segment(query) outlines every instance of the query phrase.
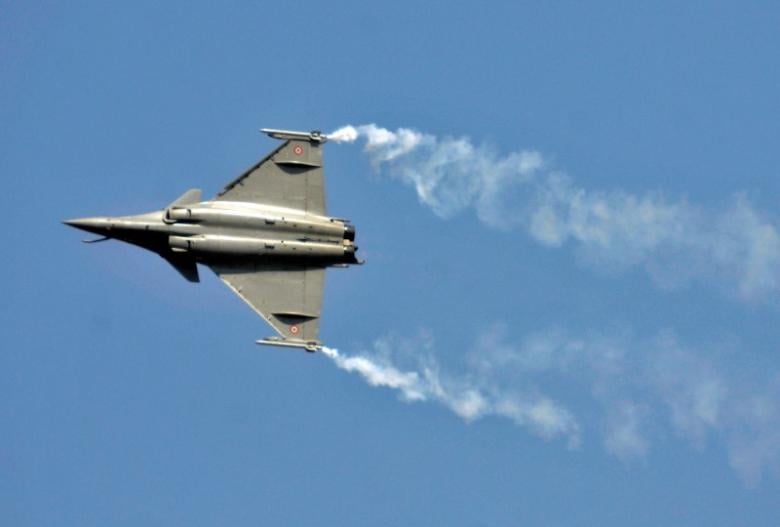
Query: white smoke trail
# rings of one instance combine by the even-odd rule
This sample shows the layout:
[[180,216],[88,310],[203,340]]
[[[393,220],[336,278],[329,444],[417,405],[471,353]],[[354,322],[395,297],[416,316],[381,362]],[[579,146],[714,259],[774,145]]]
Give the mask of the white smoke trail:
[[[508,339],[496,328],[484,333],[477,342],[466,373],[454,377],[445,375],[431,358],[405,370],[396,367],[398,355],[389,344],[379,342],[373,352],[348,357],[327,349],[327,355],[342,369],[361,374],[370,384],[397,389],[405,401],[437,401],[468,421],[491,415],[508,418],[544,437],[568,437],[570,444],[577,445],[583,432],[573,412],[561,404],[567,397],[546,397],[536,386],[541,378],[570,397],[574,386],[580,386],[573,408],[586,403],[589,418],[594,405],[602,410],[595,424],[602,431],[604,449],[624,461],[644,457],[652,450],[654,437],[670,430],[699,448],[712,438],[724,440],[731,465],[748,484],[758,483],[765,472],[780,474],[780,375],[751,370],[740,360],[720,361],[681,345],[670,331],[641,342],[614,335],[573,338],[560,331],[543,332],[523,339]],[[501,155],[466,138],[439,137],[406,128],[393,131],[372,124],[342,127],[328,136],[338,142],[365,141],[364,150],[374,167],[414,188],[420,201],[443,219],[470,209],[485,226],[523,232],[539,243],[552,248],[573,245],[584,259],[599,268],[643,267],[660,286],[669,287],[695,280],[710,280],[747,300],[772,300],[780,290],[780,237],[776,220],[752,207],[746,196],[737,195],[727,210],[718,213],[655,193],[635,194],[618,190],[594,191],[577,186],[571,178],[553,168],[539,152],[527,150]]]
[[[568,411],[550,399],[539,395],[522,397],[510,392],[497,392],[468,379],[454,379],[445,377],[440,371],[437,364],[428,357],[428,363],[415,371],[400,371],[387,357],[363,355],[347,356],[334,349],[325,347],[322,352],[343,370],[359,374],[371,386],[387,387],[398,391],[402,400],[410,402],[437,401],[468,423],[490,415],[507,418],[517,425],[527,427],[535,434],[546,439],[565,437],[570,448],[576,448],[580,445],[579,426]],[[378,341],[377,346],[389,352],[388,341]]]
[[[405,402],[437,402],[468,422],[491,416],[505,418],[545,439],[564,438],[570,448],[579,448],[583,435],[600,432],[604,450],[627,463],[648,456],[655,439],[666,438],[669,430],[700,451],[709,440],[724,440],[731,465],[748,485],[758,484],[765,472],[780,474],[780,375],[765,379],[745,366],[726,363],[714,348],[703,354],[682,344],[672,332],[665,331],[650,339],[635,339],[622,333],[573,337],[560,330],[543,331],[520,339],[508,335],[506,326],[496,325],[481,333],[471,350],[466,371],[457,375],[443,372],[436,361],[432,337],[424,335],[410,339],[383,338],[376,341],[371,350],[350,356],[326,347],[322,352],[343,370],[360,375],[369,385],[394,389]],[[569,407],[577,408],[587,416],[584,428]],[[544,392],[560,392],[555,399],[543,393],[538,379],[545,378]],[[397,365],[410,357],[413,365],[404,369]]]
[[438,137],[407,128],[392,131],[372,124],[340,128],[327,136],[335,142],[353,142],[361,138],[365,140],[364,150],[377,170],[386,168],[389,174],[414,188],[420,201],[444,219],[470,208],[487,226],[509,230],[518,228],[546,247],[559,247],[573,243],[586,260],[601,268],[619,269],[641,264],[661,286],[669,287],[694,279],[726,283],[729,290],[747,300],[766,299],[780,291],[780,234],[774,221],[753,208],[745,196],[738,195],[725,213],[710,213],[683,200],[671,201],[658,192],[638,195],[620,191],[592,191],[578,186],[566,175],[551,168],[549,162],[537,151],[523,150],[502,156],[483,145],[476,145],[467,138]]

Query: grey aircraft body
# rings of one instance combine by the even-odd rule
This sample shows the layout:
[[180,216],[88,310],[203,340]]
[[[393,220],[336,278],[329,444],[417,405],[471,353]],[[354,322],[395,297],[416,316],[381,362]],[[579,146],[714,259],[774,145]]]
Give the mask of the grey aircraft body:
[[214,199],[202,201],[200,189],[189,190],[165,209],[138,215],[115,217],[96,217],[68,220],[65,224],[102,236],[92,242],[116,239],[153,251],[169,262],[183,277],[192,282],[199,282],[197,262],[210,267],[228,287],[240,297],[279,334],[256,342],[262,344],[302,348],[312,353],[322,348],[319,332],[325,269],[363,263],[356,258],[355,228],[345,220],[327,216],[325,200],[322,149],[328,137],[318,132],[297,132],[263,129],[271,137],[285,141],[282,145],[230,183]]

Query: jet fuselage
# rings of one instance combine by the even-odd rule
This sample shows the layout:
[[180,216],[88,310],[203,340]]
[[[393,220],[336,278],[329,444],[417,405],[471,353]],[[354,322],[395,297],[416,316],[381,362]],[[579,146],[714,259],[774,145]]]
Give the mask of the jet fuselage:
[[173,206],[163,210],[133,216],[84,218],[65,221],[68,225],[109,238],[120,240],[148,249],[164,256],[168,253],[188,254],[200,262],[237,256],[266,260],[315,259],[321,264],[331,265],[359,263],[355,257],[355,228],[341,219],[302,213],[296,210],[238,202],[221,201],[217,202],[202,202],[184,206]]

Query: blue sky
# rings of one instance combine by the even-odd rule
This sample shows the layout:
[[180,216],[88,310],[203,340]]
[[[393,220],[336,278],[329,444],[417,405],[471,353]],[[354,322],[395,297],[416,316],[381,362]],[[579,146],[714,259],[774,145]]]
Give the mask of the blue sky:
[[[780,331],[780,222],[775,211],[780,189],[779,8],[769,3],[530,3],[362,2],[236,3],[222,9],[199,3],[2,3],[0,18],[0,160],[5,186],[0,326],[4,343],[0,361],[0,519],[7,525],[198,525],[275,523],[285,525],[776,525],[780,517]],[[158,257],[118,243],[83,246],[80,234],[58,223],[68,217],[143,212],[164,206],[192,186],[211,195],[275,145],[258,127],[335,130],[348,124],[361,134],[354,143],[329,143],[326,151],[329,210],[356,223],[365,267],[329,271],[321,336],[340,358],[259,348],[252,343],[272,331],[209,272],[198,286],[185,282]]]

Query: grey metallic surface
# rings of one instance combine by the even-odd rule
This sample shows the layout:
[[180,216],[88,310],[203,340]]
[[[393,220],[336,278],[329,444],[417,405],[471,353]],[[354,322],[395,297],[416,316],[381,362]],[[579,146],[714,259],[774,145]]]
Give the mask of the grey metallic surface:
[[130,216],[82,218],[64,221],[67,225],[102,236],[88,243],[114,239],[130,243],[157,253],[166,260],[186,279],[192,282],[199,282],[197,263],[209,266],[231,289],[276,330],[279,336],[256,341],[261,344],[302,348],[312,352],[320,349],[319,332],[325,269],[363,263],[356,259],[355,228],[343,220],[327,216],[325,199],[322,148],[327,138],[320,133],[263,129],[269,136],[285,141],[282,145],[229,184],[212,200],[202,201],[200,189],[191,189],[163,210]]

